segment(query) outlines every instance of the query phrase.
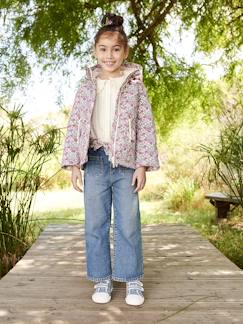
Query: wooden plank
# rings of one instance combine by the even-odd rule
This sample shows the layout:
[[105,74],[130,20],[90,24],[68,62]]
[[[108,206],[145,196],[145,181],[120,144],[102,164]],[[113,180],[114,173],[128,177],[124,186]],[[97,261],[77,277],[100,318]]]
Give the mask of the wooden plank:
[[[0,280],[0,323],[6,324],[49,323],[53,324],[108,323],[164,323],[197,324],[216,323],[220,324],[235,323],[243,323],[243,271],[234,264],[190,226],[181,224],[169,224],[147,225],[142,227],[143,235],[145,276],[143,281],[145,290],[145,303],[138,307],[129,306],[125,304],[125,283],[114,282],[114,289],[111,302],[104,305],[94,304],[90,298],[93,291],[93,282],[86,280],[86,265],[84,235],[84,224],[54,224],[48,226],[24,257],[7,275]],[[111,229],[111,247],[113,247]]]

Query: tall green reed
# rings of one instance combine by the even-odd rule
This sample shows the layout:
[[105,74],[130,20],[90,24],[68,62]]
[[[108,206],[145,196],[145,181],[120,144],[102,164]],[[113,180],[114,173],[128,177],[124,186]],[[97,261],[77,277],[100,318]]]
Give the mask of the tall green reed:
[[204,153],[203,158],[208,158],[209,165],[208,178],[209,182],[215,182],[219,187],[224,189],[230,196],[236,197],[236,198],[243,209],[243,112],[242,108],[226,112],[222,119],[222,127],[220,131],[219,138],[217,142],[211,145],[200,144],[200,150]]
[[22,107],[15,107],[11,112],[0,105],[0,210],[0,277],[6,273],[18,260],[25,252],[28,248],[33,240],[34,226],[36,225],[31,220],[31,206],[33,198],[35,194],[41,186],[41,173],[43,166],[59,148],[60,140],[60,130],[51,126],[46,126],[35,128],[31,125],[27,125],[23,119]]

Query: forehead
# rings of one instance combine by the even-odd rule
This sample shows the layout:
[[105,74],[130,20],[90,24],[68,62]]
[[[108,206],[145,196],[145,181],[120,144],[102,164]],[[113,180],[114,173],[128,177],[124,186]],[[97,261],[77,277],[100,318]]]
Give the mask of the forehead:
[[111,32],[113,33],[104,33],[100,36],[98,41],[96,45],[99,46],[103,45],[104,46],[122,46],[122,44],[118,37],[117,33]]

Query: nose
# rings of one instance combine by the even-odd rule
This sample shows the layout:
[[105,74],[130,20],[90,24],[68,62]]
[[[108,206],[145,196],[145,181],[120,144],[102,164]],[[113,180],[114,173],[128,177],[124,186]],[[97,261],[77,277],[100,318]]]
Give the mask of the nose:
[[112,51],[111,50],[107,52],[107,56],[108,58],[112,58]]

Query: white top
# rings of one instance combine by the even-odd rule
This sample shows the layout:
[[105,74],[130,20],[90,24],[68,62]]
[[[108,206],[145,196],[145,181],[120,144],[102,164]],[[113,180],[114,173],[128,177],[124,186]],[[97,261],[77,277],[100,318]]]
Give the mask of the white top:
[[116,102],[119,90],[122,84],[125,80],[127,76],[132,71],[124,71],[123,76],[106,79],[101,79],[97,76],[97,93],[96,100],[91,119],[91,137],[105,143],[109,143],[111,139],[112,125],[114,117],[116,105]]

